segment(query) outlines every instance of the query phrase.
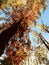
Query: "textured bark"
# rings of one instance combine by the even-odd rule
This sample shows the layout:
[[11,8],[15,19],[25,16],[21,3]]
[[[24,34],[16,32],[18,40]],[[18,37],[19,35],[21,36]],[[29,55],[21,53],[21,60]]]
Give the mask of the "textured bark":
[[10,39],[16,32],[19,28],[21,21],[16,22],[18,23],[13,23],[10,28],[7,29],[0,34],[0,55],[2,55],[2,53],[3,53],[5,48],[5,44],[4,43],[8,44],[8,42]]

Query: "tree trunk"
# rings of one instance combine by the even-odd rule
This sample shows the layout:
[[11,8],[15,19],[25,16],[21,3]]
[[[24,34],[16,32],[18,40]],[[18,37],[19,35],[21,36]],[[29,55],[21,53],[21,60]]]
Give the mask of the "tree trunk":
[[13,23],[10,28],[7,29],[0,34],[0,57],[3,53],[5,48],[5,44],[4,43],[8,44],[8,42],[10,39],[16,32],[19,28],[21,21],[22,20],[18,21],[17,23]]

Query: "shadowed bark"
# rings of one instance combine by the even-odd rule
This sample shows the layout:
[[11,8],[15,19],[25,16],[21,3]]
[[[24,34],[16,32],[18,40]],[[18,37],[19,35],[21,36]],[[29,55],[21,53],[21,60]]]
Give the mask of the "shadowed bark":
[[40,38],[41,40],[48,50],[49,50],[49,44],[44,37],[40,34]]
[[13,23],[10,28],[7,29],[0,34],[0,57],[3,53],[5,48],[5,44],[4,43],[8,44],[8,42],[10,39],[16,32],[19,28],[21,21],[22,20],[18,21],[17,23]]

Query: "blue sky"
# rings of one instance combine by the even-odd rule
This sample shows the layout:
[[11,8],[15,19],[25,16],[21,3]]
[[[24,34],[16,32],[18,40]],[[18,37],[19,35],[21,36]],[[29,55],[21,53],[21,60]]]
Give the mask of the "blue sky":
[[[44,15],[43,13],[41,17],[45,25],[46,24],[48,27],[49,25],[49,7],[48,5],[44,13]],[[42,32],[42,33],[45,38],[45,39],[49,41],[49,33],[46,33]]]
[[[41,11],[41,15],[40,18],[37,21],[38,24],[42,24],[42,22],[41,22],[41,18],[43,22],[45,25],[49,26],[49,5],[46,7],[46,10],[44,12],[43,11]],[[39,32],[39,33],[42,33],[43,37],[49,42],[49,33],[41,32],[41,30],[37,28],[34,28],[35,31]],[[34,47],[39,46],[36,44],[36,42],[33,42],[33,40],[32,40],[34,37],[32,33],[29,34],[30,39]],[[34,44],[33,43],[34,43]]]
[[42,13],[41,19],[42,17],[43,22],[49,26],[49,7],[48,5],[45,11],[43,15]]

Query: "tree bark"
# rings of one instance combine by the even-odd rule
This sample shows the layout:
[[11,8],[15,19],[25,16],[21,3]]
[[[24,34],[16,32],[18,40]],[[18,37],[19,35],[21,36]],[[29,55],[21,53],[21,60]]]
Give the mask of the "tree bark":
[[21,21],[22,20],[18,21],[17,23],[13,23],[10,28],[7,29],[0,34],[0,57],[3,53],[5,48],[5,44],[4,43],[8,44],[8,42],[10,39],[16,32],[19,28]]

